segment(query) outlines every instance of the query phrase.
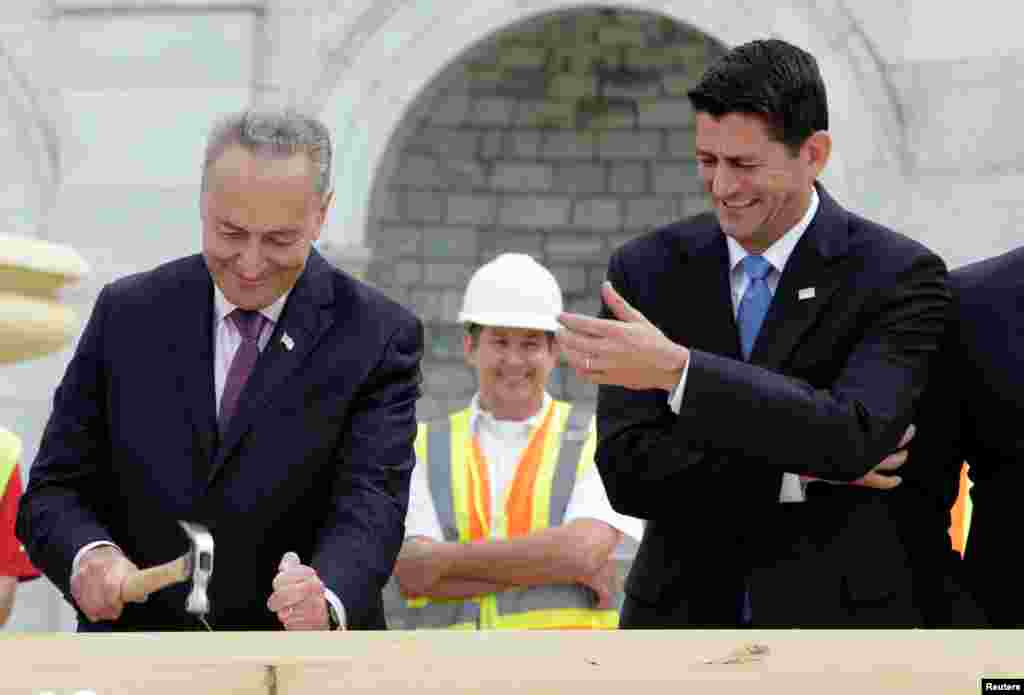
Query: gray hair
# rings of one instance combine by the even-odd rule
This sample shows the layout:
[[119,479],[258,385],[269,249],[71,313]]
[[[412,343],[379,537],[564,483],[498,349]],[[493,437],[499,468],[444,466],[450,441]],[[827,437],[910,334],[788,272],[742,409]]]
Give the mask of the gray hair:
[[325,200],[331,191],[332,151],[329,131],[319,120],[288,110],[267,112],[246,111],[225,117],[214,125],[208,137],[203,166],[202,183],[205,190],[208,169],[230,146],[240,145],[251,153],[273,157],[289,157],[299,152],[304,152],[316,172],[314,184],[316,192]]

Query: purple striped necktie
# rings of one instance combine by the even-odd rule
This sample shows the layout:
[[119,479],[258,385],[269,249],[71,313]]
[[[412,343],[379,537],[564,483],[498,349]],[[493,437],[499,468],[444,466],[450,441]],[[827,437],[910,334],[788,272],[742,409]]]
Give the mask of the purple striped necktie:
[[259,356],[258,340],[266,319],[259,311],[236,309],[229,316],[241,334],[242,342],[235,354],[229,369],[221,398],[218,422],[222,433],[226,432],[231,418],[235,412],[239,397],[251,372]]

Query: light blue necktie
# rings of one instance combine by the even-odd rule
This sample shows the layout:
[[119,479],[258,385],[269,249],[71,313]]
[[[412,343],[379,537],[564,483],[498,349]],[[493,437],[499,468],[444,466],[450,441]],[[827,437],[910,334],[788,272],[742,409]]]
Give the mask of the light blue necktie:
[[[772,299],[771,291],[765,280],[774,267],[760,255],[749,255],[740,261],[742,268],[750,280],[738,307],[737,318],[741,347],[744,359],[748,360]],[[752,610],[749,588],[744,590],[741,612],[741,624],[750,624],[752,620]]]
[[744,359],[749,360],[754,344],[772,300],[772,294],[765,279],[774,267],[760,255],[749,255],[740,261],[742,268],[750,280],[738,307],[737,318],[741,347]]

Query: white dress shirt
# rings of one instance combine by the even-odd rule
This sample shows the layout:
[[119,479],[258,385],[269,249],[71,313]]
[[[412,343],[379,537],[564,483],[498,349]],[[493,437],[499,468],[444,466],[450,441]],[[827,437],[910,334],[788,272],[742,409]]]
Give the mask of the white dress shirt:
[[[218,414],[228,372],[238,349],[242,342],[242,336],[235,323],[227,317],[238,307],[229,302],[219,287],[214,282],[214,321],[213,325],[214,349],[215,410]],[[258,339],[258,345],[261,352],[266,346],[280,317],[291,290],[287,290],[278,300],[258,311],[266,318]],[[105,545],[117,545],[108,541],[95,541],[84,546],[75,554],[72,567],[72,576],[76,575],[82,555],[90,549]],[[342,626],[345,625],[345,611],[343,603],[331,590],[325,588],[326,597],[334,607]]]
[[[812,188],[809,206],[801,220],[763,252],[762,257],[771,264],[772,269],[766,278],[766,283],[773,296],[778,286],[781,276],[790,257],[797,244],[810,225],[819,207],[819,198],[816,190]],[[726,242],[728,247],[730,267],[730,283],[734,313],[734,318],[738,312],[739,305],[750,281],[748,275],[742,270],[741,261],[749,254],[734,238],[726,236]],[[784,473],[779,498],[779,502],[801,502],[805,500],[802,483],[798,474]],[[680,412],[688,371],[688,362],[675,389],[669,395],[669,406],[675,414]]]
[[[540,415],[545,412],[551,402],[550,396],[545,392],[542,407],[538,414],[521,421],[499,420],[480,408],[478,395],[474,396],[470,406],[469,431],[479,435],[480,446],[488,467],[490,484],[492,518],[491,531],[492,537],[505,510],[505,496],[515,476],[519,461],[533,431],[539,424]],[[583,475],[577,477],[562,521],[563,525],[577,518],[591,518],[603,521],[639,542],[643,529],[642,520],[620,514],[612,509],[596,466],[590,466]],[[422,536],[438,541],[445,540],[429,487],[427,467],[417,464],[412,473],[409,504],[406,520],[406,537]]]

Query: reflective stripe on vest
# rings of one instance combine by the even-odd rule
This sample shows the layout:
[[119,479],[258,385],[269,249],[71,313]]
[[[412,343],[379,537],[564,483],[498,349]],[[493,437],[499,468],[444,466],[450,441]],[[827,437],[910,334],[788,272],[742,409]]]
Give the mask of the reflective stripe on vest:
[[[490,514],[490,493],[486,463],[475,449],[476,444],[469,428],[469,408],[451,415],[447,423],[420,427],[417,440],[418,465],[427,465],[429,487],[445,541],[458,542],[509,538],[561,524],[578,476],[592,466],[596,442],[592,413],[559,401],[552,401],[518,462],[516,474],[504,496],[503,507],[508,514]],[[619,618],[615,611],[594,609],[591,591],[579,585],[554,585],[518,589],[456,601],[419,598],[406,601],[405,627],[442,627],[493,629],[616,628]]]

